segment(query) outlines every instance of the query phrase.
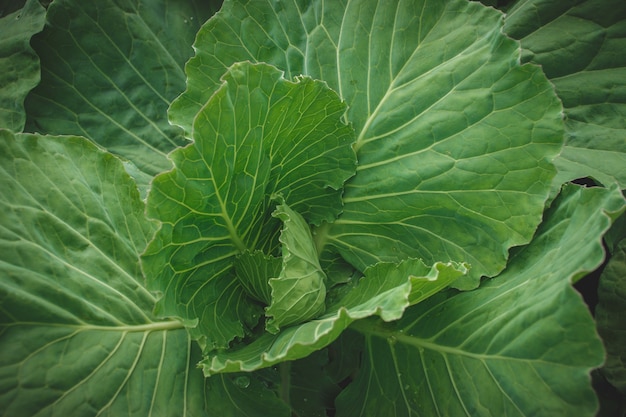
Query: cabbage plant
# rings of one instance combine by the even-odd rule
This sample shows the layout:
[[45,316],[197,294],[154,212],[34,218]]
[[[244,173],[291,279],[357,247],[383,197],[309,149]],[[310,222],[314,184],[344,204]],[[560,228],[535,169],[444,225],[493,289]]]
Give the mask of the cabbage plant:
[[478,2],[465,0],[316,0],[136,1],[27,0],[24,4],[0,8],[0,414],[8,416],[492,416],[619,415],[626,411],[626,345],[621,318],[626,313],[625,250],[626,118],[626,3],[620,0]]

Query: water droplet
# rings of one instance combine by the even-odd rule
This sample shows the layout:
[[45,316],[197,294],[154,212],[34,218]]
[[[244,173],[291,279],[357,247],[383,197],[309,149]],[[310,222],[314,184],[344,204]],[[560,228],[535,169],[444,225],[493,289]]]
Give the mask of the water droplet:
[[409,386],[408,384],[404,386],[404,390],[407,391],[410,389],[410,384]]
[[387,340],[390,345],[395,345],[397,341],[397,338],[393,335],[391,336],[389,336]]
[[239,376],[234,379],[235,386],[236,385],[240,388],[247,388],[250,384],[250,378],[246,376]]

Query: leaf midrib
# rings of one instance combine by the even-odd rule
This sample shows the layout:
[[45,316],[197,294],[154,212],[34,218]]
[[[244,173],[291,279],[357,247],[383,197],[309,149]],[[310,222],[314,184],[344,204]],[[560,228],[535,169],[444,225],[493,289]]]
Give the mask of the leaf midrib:
[[368,337],[375,337],[387,340],[389,344],[390,349],[393,349],[393,345],[398,344],[409,346],[416,348],[421,352],[427,350],[440,353],[443,356],[454,355],[477,360],[484,363],[496,360],[501,360],[511,362],[517,362],[539,364],[554,366],[572,367],[569,365],[556,362],[552,362],[539,358],[529,358],[510,356],[504,356],[499,354],[479,353],[461,349],[456,347],[439,344],[430,340],[410,335],[398,330],[386,330],[366,319],[355,321],[349,328]]
[[81,324],[71,323],[60,323],[34,322],[18,321],[0,326],[0,333],[2,328],[19,327],[57,327],[70,329],[74,329],[78,332],[85,331],[106,331],[132,333],[163,331],[184,329],[185,325],[181,321],[175,320],[166,320],[168,321],[152,322],[141,324],[127,324],[116,326],[91,324],[85,323]]

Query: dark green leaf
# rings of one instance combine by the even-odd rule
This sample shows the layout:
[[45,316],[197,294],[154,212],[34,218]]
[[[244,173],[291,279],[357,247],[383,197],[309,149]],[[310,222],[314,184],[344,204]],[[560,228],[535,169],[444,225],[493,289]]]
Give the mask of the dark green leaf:
[[607,351],[607,358],[602,371],[611,384],[616,387],[626,398],[626,327],[624,319],[626,315],[626,240],[622,240],[614,252],[612,257],[602,273],[598,290],[598,304],[596,308],[596,319],[599,333],[603,340]]
[[28,0],[23,8],[7,15],[0,15],[0,128],[5,128],[19,133],[24,127],[26,116],[24,108],[24,100],[27,94],[39,83],[40,77],[39,59],[31,47],[30,42],[31,37],[42,30],[45,22],[45,10],[37,0]]
[[289,387],[289,399],[293,410],[298,417],[327,417],[327,410],[334,409],[334,399],[341,389],[339,385],[331,379],[326,370],[329,359],[327,350],[321,350],[314,353],[307,358],[292,362],[288,362],[290,374]]
[[218,375],[204,380],[207,390],[206,409],[210,417],[287,417],[291,416],[290,409],[268,386],[268,379],[256,374],[241,373],[240,374]]
[[42,75],[40,84],[27,99],[26,108],[28,115],[26,130],[43,133],[84,135],[112,152],[132,161],[147,178],[141,177],[144,183],[151,176],[172,166],[165,155],[176,147],[186,143],[182,131],[169,125],[165,114],[170,103],[185,87],[183,67],[193,51],[190,46],[199,27],[215,10],[220,2],[202,1],[176,1],[100,0],[96,1],[56,0],[49,5],[46,29],[33,39],[33,46],[41,59]]
[[562,1],[540,0],[519,1],[509,12],[506,19],[505,32],[520,40],[524,49],[523,60],[540,64],[553,83],[565,109],[566,123],[566,144],[561,155],[555,162],[559,172],[555,180],[555,187],[566,181],[583,177],[592,177],[607,185],[617,180],[622,188],[626,188],[626,56],[622,52],[626,47],[626,3],[622,0],[572,0]]

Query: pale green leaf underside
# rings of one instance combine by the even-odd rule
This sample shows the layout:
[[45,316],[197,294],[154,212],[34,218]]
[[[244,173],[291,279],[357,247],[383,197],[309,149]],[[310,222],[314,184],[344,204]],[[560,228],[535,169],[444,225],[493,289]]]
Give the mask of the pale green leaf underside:
[[29,45],[31,37],[42,30],[45,22],[45,10],[37,0],[28,0],[23,8],[0,19],[0,26],[2,34],[0,38],[0,127],[19,133],[24,127],[26,117],[24,109],[24,100],[29,91],[36,86],[40,78],[40,70],[38,57]]
[[0,349],[0,410],[7,415],[95,416],[143,415],[166,416],[205,416],[203,374],[194,367],[200,354],[180,322],[158,320],[152,315],[155,299],[143,286],[138,257],[156,228],[145,218],[144,208],[135,185],[119,160],[83,138],[68,136],[13,135],[7,131],[0,131]]
[[593,416],[598,404],[590,382],[589,371],[604,361],[602,343],[597,337],[593,320],[581,297],[570,285],[573,280],[598,266],[603,260],[601,237],[612,221],[607,214],[623,209],[624,201],[618,189],[584,189],[572,186],[566,188],[550,209],[531,244],[515,252],[505,272],[471,292],[442,292],[407,310],[401,320],[392,324],[363,321],[355,323],[355,328],[365,336],[366,354],[358,378],[337,398],[338,416],[431,416],[435,415],[492,416],[564,415]]
[[626,188],[626,57],[622,52],[626,47],[626,3],[621,0],[589,0],[562,2],[555,2],[548,0],[528,0],[519,2],[506,18],[505,32],[520,40],[524,49],[524,60],[540,64],[553,83],[565,109],[567,139],[562,153],[555,162],[559,172],[555,180],[555,187],[566,181],[583,177],[591,177],[607,185],[617,181],[622,188]]
[[[473,277],[497,274],[504,266],[509,247],[528,242],[540,218],[554,172],[550,161],[560,150],[563,132],[560,103],[539,68],[518,65],[519,49],[517,44],[501,34],[501,14],[474,2],[429,0],[381,2],[362,0],[351,1],[273,2],[258,0],[245,3],[230,1],[199,32],[195,43],[196,55],[187,65],[188,89],[171,106],[169,116],[172,121],[189,131],[194,114],[219,85],[219,78],[231,63],[248,60],[271,63],[284,71],[289,78],[303,74],[326,81],[348,103],[347,118],[357,130],[358,174],[346,184],[344,214],[319,240],[361,269],[380,261],[396,261],[405,257],[420,257],[431,263],[450,260],[470,262]],[[469,287],[475,285],[475,280],[458,285]]]
[[[186,143],[181,130],[169,125],[165,114],[170,103],[185,87],[183,66],[193,52],[190,46],[199,27],[213,12],[216,7],[205,1],[187,1],[169,2],[162,0],[143,2],[135,0],[116,2],[111,0],[90,2],[69,0],[56,0],[48,7],[46,28],[41,35],[34,38],[33,45],[41,60],[41,82],[26,101],[27,131],[54,134],[72,134],[85,136],[112,152],[132,161],[144,175],[152,176],[172,166],[166,155],[175,147]],[[149,179],[139,176],[143,183]]]
[[379,316],[386,321],[398,320],[410,303],[417,303],[446,287],[468,271],[463,265],[438,263],[431,267],[426,266],[421,260],[410,259],[397,264],[380,263],[367,269],[363,278],[342,297],[333,301],[322,316],[305,323],[285,328],[275,335],[266,333],[251,343],[219,353],[209,355],[202,363],[205,374],[209,375],[224,372],[251,371],[270,366],[277,363],[302,358],[330,344],[354,321],[375,315]]
[[622,240],[614,252],[612,257],[603,271],[598,290],[598,304],[595,311],[598,331],[604,342],[607,352],[607,358],[602,370],[609,381],[620,391],[622,395],[626,395],[626,328],[624,318],[626,314],[626,240]]
[[270,255],[278,256],[280,221],[271,217],[274,196],[281,195],[289,206],[310,222],[332,221],[341,211],[341,189],[344,181],[354,173],[353,130],[341,120],[346,107],[324,83],[301,77],[294,82],[284,79],[282,73],[271,65],[244,63],[234,64],[223,77],[223,84],[196,116],[193,132],[193,144],[173,152],[171,156],[176,168],[155,178],[148,200],[148,213],[164,223],[143,257],[149,287],[164,294],[158,305],[158,315],[180,317],[195,328],[189,330],[208,349],[227,346],[234,337],[244,337],[246,328],[257,324],[261,309],[245,293],[235,276],[233,266],[237,255],[250,251],[261,250]]

